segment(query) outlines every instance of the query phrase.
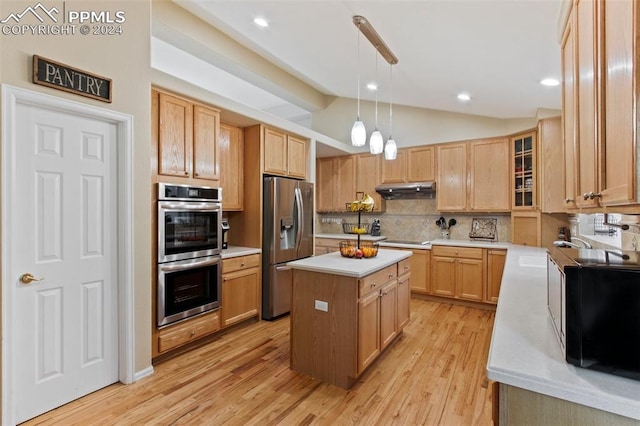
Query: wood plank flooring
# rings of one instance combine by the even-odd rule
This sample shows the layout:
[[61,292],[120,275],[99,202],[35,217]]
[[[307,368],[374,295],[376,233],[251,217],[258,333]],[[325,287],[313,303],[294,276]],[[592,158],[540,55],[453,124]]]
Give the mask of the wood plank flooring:
[[115,384],[29,421],[25,425],[260,425],[491,425],[491,394],[485,370],[494,317],[492,311],[411,298],[411,321],[398,340],[373,364],[349,391],[328,385],[289,369],[289,317],[272,322],[262,321],[232,332],[206,345],[155,366],[155,374],[131,385]]

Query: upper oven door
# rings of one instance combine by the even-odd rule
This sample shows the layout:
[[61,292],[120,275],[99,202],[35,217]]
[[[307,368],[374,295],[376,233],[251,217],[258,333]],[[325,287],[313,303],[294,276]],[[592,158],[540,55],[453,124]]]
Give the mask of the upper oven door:
[[190,202],[158,201],[158,263],[215,255],[221,253],[222,244],[221,231],[221,222],[222,208],[220,203]]

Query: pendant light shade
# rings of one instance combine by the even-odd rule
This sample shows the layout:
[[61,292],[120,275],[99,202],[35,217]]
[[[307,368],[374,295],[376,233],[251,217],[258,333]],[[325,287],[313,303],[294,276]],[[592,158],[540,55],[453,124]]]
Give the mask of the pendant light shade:
[[353,146],[360,147],[365,145],[366,141],[366,130],[363,122],[358,118],[354,123],[351,132],[351,141]]
[[373,154],[381,154],[383,151],[384,142],[383,139],[381,132],[379,130],[375,129],[370,138],[370,153]]
[[360,54],[359,56],[360,48],[360,30],[358,26],[357,47],[357,117],[352,127],[351,134],[351,141],[353,146],[360,147],[365,145],[366,141],[366,129],[363,122],[360,119],[360,60]]
[[390,64],[390,94],[389,109],[390,129],[390,133],[389,138],[384,149],[385,160],[395,160],[397,156],[397,146],[395,141],[392,136],[392,92],[393,94],[392,87],[393,89],[392,82],[392,68],[393,64]]

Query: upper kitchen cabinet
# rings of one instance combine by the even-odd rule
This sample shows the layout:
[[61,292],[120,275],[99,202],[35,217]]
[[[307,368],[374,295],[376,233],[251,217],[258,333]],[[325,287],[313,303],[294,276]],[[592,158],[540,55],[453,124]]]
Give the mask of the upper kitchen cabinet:
[[419,146],[419,147],[399,149],[396,160],[382,160],[382,183],[393,183],[414,182],[435,181],[435,146]]
[[220,182],[223,189],[223,207],[224,211],[242,211],[244,207],[243,201],[244,195],[244,150],[243,129],[223,123],[221,123],[219,135],[220,165],[221,173]]
[[219,180],[219,151],[217,142],[219,129],[219,110],[170,94],[154,90],[152,95],[154,135],[157,142],[157,174],[163,177],[177,178],[195,181],[202,180],[215,181]]
[[470,211],[497,212],[510,210],[509,181],[509,147],[507,138],[497,138],[467,142],[446,144],[436,146],[437,172],[437,196],[437,211]]
[[409,148],[407,150],[407,180],[411,182],[435,181],[435,146],[419,146],[421,147]]
[[[573,85],[566,82],[563,87],[564,106],[570,106],[563,109],[565,154],[572,151],[576,159],[575,189],[567,204],[571,207],[574,199],[577,208],[638,204],[636,190],[638,183],[636,141],[636,107],[634,103],[638,89],[636,82],[636,39],[638,31],[634,17],[637,13],[637,1],[597,0],[577,0],[573,5],[563,39],[563,74],[565,78],[574,77]],[[575,106],[571,108],[571,95],[575,98]],[[572,170],[568,170],[567,181]]]
[[355,185],[356,193],[362,192],[370,195],[374,200],[374,212],[384,211],[386,203],[382,198],[375,190],[376,187],[380,181],[381,171],[381,163],[385,165],[386,161],[383,156],[372,154],[358,154],[354,156],[355,158]]
[[543,213],[562,213],[566,212],[567,207],[565,191],[564,178],[563,170],[565,166],[564,149],[562,141],[562,127],[560,117],[539,120],[537,129],[539,153],[538,157],[540,160],[538,169],[539,173],[539,179],[538,186],[540,194],[540,208]]
[[575,33],[573,29],[574,21],[569,19],[563,35],[561,47],[562,75],[562,136],[564,152],[564,200],[566,209],[570,209],[575,208],[576,189],[576,171],[577,167],[576,146],[577,141],[576,136],[575,122],[576,116],[576,104],[575,100],[576,90],[575,74],[576,70],[575,57]]
[[356,196],[356,163],[355,156],[338,156],[340,157],[321,158],[317,160],[316,167],[316,210],[319,212],[326,212],[345,211],[346,207],[346,203],[353,201]]
[[456,143],[437,146],[436,154],[438,163],[437,168],[437,177],[436,181],[437,189],[437,210],[442,211],[462,211],[466,210],[467,188],[466,166],[467,148],[467,143]]
[[263,172],[267,174],[306,179],[307,175],[308,140],[292,135],[290,135],[280,130],[263,126]]
[[537,180],[536,153],[537,131],[533,131],[517,135],[511,137],[512,173],[512,189],[513,195],[512,210],[529,210],[538,208],[537,195]]
[[469,190],[470,194],[469,201],[469,209],[473,211],[484,211],[489,212],[510,210],[509,181],[509,143],[508,138],[499,138],[469,142]]

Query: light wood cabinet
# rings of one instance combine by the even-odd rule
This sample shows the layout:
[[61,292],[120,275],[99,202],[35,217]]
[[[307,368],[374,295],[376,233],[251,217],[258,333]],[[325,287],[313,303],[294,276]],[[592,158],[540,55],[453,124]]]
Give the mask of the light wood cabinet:
[[564,200],[566,209],[570,209],[575,208],[577,164],[576,147],[577,142],[575,124],[576,126],[576,104],[575,100],[576,92],[576,82],[575,75],[576,71],[575,56],[575,43],[574,20],[570,18],[565,29],[561,46],[562,73],[563,77],[562,82],[562,133],[564,153]]
[[437,210],[442,211],[465,211],[467,203],[467,143],[456,143],[437,146],[436,156],[438,164],[437,167],[437,194],[436,198]]
[[224,211],[242,211],[244,206],[243,202],[244,196],[244,147],[243,132],[241,128],[221,123],[218,143],[220,151],[220,183],[223,190],[223,207]]
[[[410,319],[410,262],[405,259],[359,279],[340,275],[294,269],[291,321],[291,369],[310,375],[325,382],[346,388],[351,387],[365,370],[398,335]],[[326,302],[326,311],[322,308],[313,309],[316,301]],[[398,271],[404,271],[399,278]]]
[[341,241],[337,239],[325,238],[315,238],[315,254],[316,256],[333,252],[339,251],[339,241]]
[[370,195],[374,200],[374,212],[385,211],[386,201],[374,190],[381,180],[381,162],[386,163],[382,156],[373,154],[357,154],[355,157],[355,182],[356,193],[362,192]]
[[503,272],[506,259],[506,250],[498,249],[487,249],[487,284],[485,302],[493,303],[497,303],[498,300]]
[[[637,161],[637,111],[635,100],[637,96],[636,71],[637,51],[636,40],[638,32],[636,19],[638,3],[634,1],[594,0],[576,0],[565,28],[563,43],[563,74],[566,78],[574,75],[573,84],[564,84],[563,89],[563,109],[565,154],[573,151],[576,169],[569,168],[566,173],[567,191],[568,207],[583,208],[636,205],[638,201],[637,190],[638,184]],[[572,107],[570,97],[573,93],[576,102]],[[572,177],[575,181],[574,187],[569,187]]]
[[537,131],[531,131],[511,137],[512,175],[512,210],[530,210],[538,208],[537,181],[538,181],[537,170]]
[[396,160],[382,160],[382,183],[398,183],[407,182],[407,157],[408,157],[406,149],[398,149]]
[[412,292],[423,294],[429,294],[431,290],[430,286],[431,276],[431,251],[426,249],[422,250],[418,249],[410,249],[391,247],[384,247],[385,249],[389,249],[405,251],[410,251],[414,254],[410,258],[406,260],[410,265],[400,263],[398,274],[401,275],[409,270],[411,271],[410,290]]
[[159,354],[163,353],[187,344],[220,330],[220,318],[219,311],[213,311],[178,323],[161,329],[158,332],[157,344],[158,344],[157,350]]
[[356,168],[355,156],[341,156],[339,157],[321,158],[317,160],[316,173],[316,210],[319,212],[345,211],[346,207],[346,203],[353,201],[356,196]]
[[538,186],[540,194],[540,210],[544,213],[557,213],[566,212],[567,206],[565,192],[566,187],[564,182],[565,176],[563,172],[565,165],[564,151],[562,140],[562,126],[560,117],[543,119],[539,121],[537,131],[540,163],[538,168],[539,174]]
[[245,320],[259,315],[260,299],[261,274],[260,265],[260,254],[223,259],[222,268],[221,324],[223,328]]
[[509,177],[509,143],[507,137],[506,138],[492,139],[473,141],[469,143],[469,191],[470,195],[468,208],[472,211],[483,211],[490,212],[510,210]]
[[484,298],[484,291],[486,280],[485,274],[486,252],[481,248],[475,248],[448,246],[433,246],[432,251],[432,294],[440,296],[483,302]]
[[419,146],[421,147],[409,148],[407,150],[407,180],[411,182],[434,181],[436,177],[435,146]]
[[[410,321],[410,308],[411,278],[411,274],[406,273],[398,277],[397,292],[397,326],[398,330],[402,330]],[[402,267],[402,261],[399,265],[399,271]]]
[[530,246],[541,246],[541,213],[538,211],[532,211],[526,212],[522,211],[518,212],[513,211],[511,217],[511,227],[512,233],[511,243]]
[[496,138],[459,143],[445,144],[436,146],[437,170],[437,211],[471,211],[494,212],[510,210],[509,181],[509,146],[506,138]]
[[170,94],[154,90],[151,95],[157,98],[157,104],[154,100],[153,123],[157,128],[153,133],[157,138],[157,157],[158,161],[157,174],[176,178],[215,181],[220,180],[219,167],[219,150],[217,141],[219,129],[219,110]]
[[307,174],[308,140],[291,135],[283,131],[264,126],[263,129],[263,172],[268,174],[306,179]]

